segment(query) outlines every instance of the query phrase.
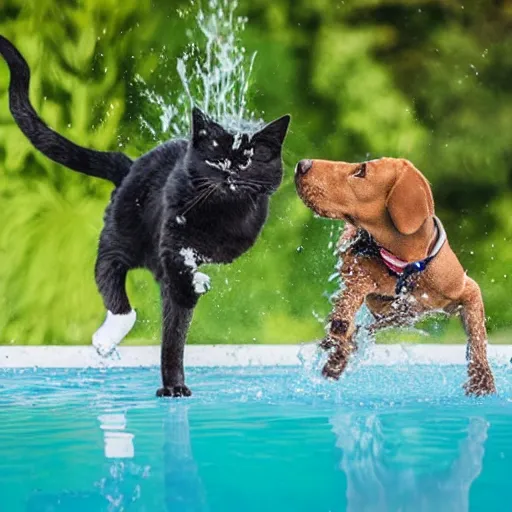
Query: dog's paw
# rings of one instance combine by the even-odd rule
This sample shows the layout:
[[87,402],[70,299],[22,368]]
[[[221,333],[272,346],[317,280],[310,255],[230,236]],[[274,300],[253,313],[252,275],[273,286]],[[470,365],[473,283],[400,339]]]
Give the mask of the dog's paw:
[[342,371],[328,363],[326,363],[323,368],[322,371],[322,376],[327,379],[336,380],[340,378]]
[[355,341],[355,335],[348,339],[331,331],[319,344],[320,348],[327,351],[334,348],[338,348],[348,355],[356,350],[357,350],[357,344]]
[[354,335],[348,336],[348,334],[350,327],[350,323],[345,320],[335,319],[331,319],[330,324],[329,331],[325,338],[320,342],[320,348],[327,350],[340,346],[345,343],[347,338],[354,338]]
[[335,358],[331,357],[324,366],[322,370],[323,377],[327,379],[338,380],[345,369],[347,365],[348,361],[344,358]]
[[324,350],[327,351],[335,347],[340,342],[331,336],[329,335],[328,335],[319,343],[319,347]]
[[92,338],[92,343],[99,355],[105,357],[111,355],[119,344],[134,326],[136,319],[136,312],[133,310],[126,314],[114,314],[108,311],[105,321],[95,333]]
[[464,389],[467,396],[483,396],[497,393],[496,392],[494,377],[490,368],[487,363],[481,363],[477,361],[470,361],[468,368],[468,380],[464,385]]
[[467,382],[463,386],[466,395],[471,396],[482,396],[491,395],[496,393],[496,389],[495,385],[494,378],[490,370],[487,372],[479,375],[475,375],[471,376]]
[[206,293],[211,287],[210,280],[209,276],[203,273],[199,272],[195,272],[193,276],[193,284],[195,292],[200,295]]
[[190,390],[187,386],[183,385],[178,385],[176,386],[170,386],[161,388],[157,390],[156,395],[158,397],[190,397],[192,394]]
[[476,382],[472,380],[467,381],[463,386],[466,396],[484,396],[491,395],[496,393],[496,389],[494,383],[483,384],[482,382]]

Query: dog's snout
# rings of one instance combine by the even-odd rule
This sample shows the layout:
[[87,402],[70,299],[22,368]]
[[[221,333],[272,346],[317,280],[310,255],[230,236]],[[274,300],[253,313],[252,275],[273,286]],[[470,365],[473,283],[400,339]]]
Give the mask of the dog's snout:
[[306,159],[304,160],[300,160],[297,165],[296,168],[296,174],[303,175],[304,175],[312,168],[313,164],[312,160]]

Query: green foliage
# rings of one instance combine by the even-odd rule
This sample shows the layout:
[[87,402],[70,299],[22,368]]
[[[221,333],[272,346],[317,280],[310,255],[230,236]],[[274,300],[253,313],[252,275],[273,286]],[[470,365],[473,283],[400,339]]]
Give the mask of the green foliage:
[[[255,248],[231,266],[208,268],[214,287],[199,303],[190,335],[190,342],[276,343],[306,341],[322,336],[322,321],[330,308],[326,297],[335,258],[329,248],[341,225],[314,218],[296,196],[292,175],[296,161],[307,156],[353,161],[385,155],[409,157],[431,180],[439,214],[449,232],[450,242],[473,277],[482,285],[491,329],[503,329],[512,324],[512,310],[506,308],[512,264],[512,207],[511,172],[512,94],[510,87],[512,60],[511,8],[507,2],[482,1],[464,10],[459,2],[424,0],[309,1],[305,0],[245,0],[239,9],[250,18],[243,42],[249,51],[257,51],[250,104],[268,120],[290,111],[293,119],[284,154],[287,177],[272,201],[270,218]],[[174,66],[187,42],[185,33],[193,23],[193,15],[179,17],[176,9],[187,9],[186,1],[112,0],[8,0],[0,5],[0,32],[17,43],[32,67],[31,99],[49,125],[82,145],[102,149],[120,147],[133,157],[155,145],[152,135],[141,127],[140,116],[155,120],[159,113],[145,99],[133,78],[140,74],[151,89],[165,97],[181,86]],[[105,314],[92,277],[97,241],[111,186],[61,168],[33,150],[14,123],[7,109],[8,68],[0,63],[0,191],[3,215],[0,233],[0,343],[87,343]],[[160,320],[158,289],[147,271],[132,272],[127,289],[140,318],[128,343],[158,343]],[[426,322],[434,340],[464,340],[455,322]]]
[[[103,315],[101,300],[95,289],[93,270],[98,235],[101,228],[104,207],[108,200],[111,187],[107,184],[72,173],[54,164],[34,150],[14,123],[7,109],[8,70],[2,64],[0,78],[1,118],[0,135],[3,157],[3,178],[0,187],[4,221],[0,227],[0,282],[2,309],[0,316],[0,330],[2,342],[43,343],[86,343]],[[129,28],[133,21],[148,15],[149,2],[126,2],[119,6],[115,1],[91,0],[84,4],[16,0],[8,2],[0,31],[15,42],[32,66],[31,98],[36,108],[51,127],[86,146],[102,149],[117,146],[120,124],[125,111],[126,87],[123,77],[133,75],[133,54],[140,43]]]

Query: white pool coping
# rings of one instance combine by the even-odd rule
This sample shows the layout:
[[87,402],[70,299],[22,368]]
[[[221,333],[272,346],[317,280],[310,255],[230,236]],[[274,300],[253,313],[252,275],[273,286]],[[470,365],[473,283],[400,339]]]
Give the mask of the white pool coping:
[[[0,368],[27,368],[31,367],[50,368],[71,368],[140,367],[160,366],[160,346],[144,346],[122,347],[118,349],[118,357],[105,359],[98,355],[92,346],[0,346]],[[299,345],[188,345],[185,351],[185,367],[203,367],[298,366],[303,361],[313,360],[317,348],[315,343]],[[423,364],[449,365],[454,364],[465,364],[465,345],[403,344],[397,345],[375,345],[369,349],[368,356],[362,364],[369,365]],[[489,358],[493,364],[502,365],[511,364],[512,354],[512,345],[489,345],[488,350]]]

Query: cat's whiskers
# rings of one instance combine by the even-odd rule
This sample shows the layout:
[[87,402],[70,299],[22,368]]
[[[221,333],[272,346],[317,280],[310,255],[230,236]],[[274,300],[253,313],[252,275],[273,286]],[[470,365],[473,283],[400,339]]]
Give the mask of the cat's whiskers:
[[209,178],[194,178],[191,182],[196,188],[197,192],[198,191],[202,189],[206,186],[212,185],[215,183]]
[[202,193],[195,197],[191,202],[186,205],[186,209],[180,214],[183,216],[195,207],[201,205],[209,197],[219,188],[219,184],[210,184]]
[[198,205],[195,206],[199,206],[201,205],[215,192],[220,188],[220,185],[218,184],[214,184],[211,189],[209,193],[206,194],[206,196],[204,196]]
[[257,204],[252,194],[248,196],[250,199],[254,208],[257,208],[258,205]]
[[184,209],[181,213],[180,215],[183,216],[187,213],[209,193],[214,186],[214,185],[209,184],[211,185],[206,186],[201,189],[199,194],[195,195],[190,201],[185,204]]
[[271,185],[272,182],[269,180],[260,179],[254,178],[245,178],[245,179],[240,181],[243,183],[251,184],[266,185]]
[[243,188],[247,189],[256,193],[260,193],[265,189],[269,188],[271,185],[271,183],[267,181],[260,181],[262,182],[247,180],[239,180],[241,181],[237,181],[237,185]]

